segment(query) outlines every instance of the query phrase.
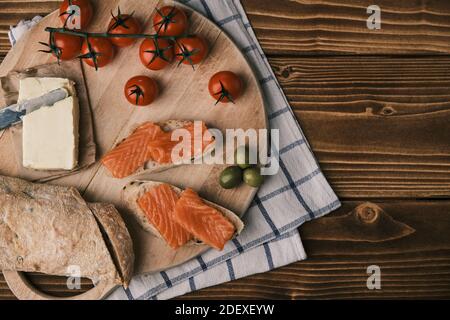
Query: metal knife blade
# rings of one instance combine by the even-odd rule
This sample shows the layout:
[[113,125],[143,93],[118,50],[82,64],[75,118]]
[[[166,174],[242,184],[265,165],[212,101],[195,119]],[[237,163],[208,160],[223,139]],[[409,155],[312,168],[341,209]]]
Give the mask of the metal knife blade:
[[44,106],[53,106],[57,102],[67,98],[69,94],[67,90],[63,88],[59,88],[51,91],[48,93],[36,98],[28,100],[12,105],[0,110],[0,130],[2,130],[19,123],[22,121],[23,116],[39,109]]

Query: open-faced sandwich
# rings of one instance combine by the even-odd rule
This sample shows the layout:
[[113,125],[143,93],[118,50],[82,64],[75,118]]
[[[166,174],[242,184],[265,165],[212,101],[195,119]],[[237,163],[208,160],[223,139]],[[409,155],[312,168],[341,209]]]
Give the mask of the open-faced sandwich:
[[105,280],[109,283],[127,286],[132,276],[134,260],[132,240],[121,216],[112,205],[86,203],[75,188],[71,188],[40,184],[34,184],[18,179],[0,176],[0,270],[11,271],[37,272],[52,275],[65,276],[70,274],[71,267],[75,267],[81,272],[78,276],[91,279],[95,283]]
[[[206,154],[214,149],[214,139],[209,133],[205,123],[201,122],[195,122],[200,125],[198,130],[196,124],[191,121],[170,120],[163,123],[159,123],[147,122],[142,124],[137,128],[126,138],[118,144],[102,158],[101,162],[115,178],[124,178],[141,172],[144,170],[150,172],[156,172],[171,168],[178,164],[173,161],[172,153],[175,147],[181,143],[172,139],[172,132],[177,129],[184,129],[189,136],[188,144],[191,148],[190,153],[184,160],[182,153],[180,156],[184,163],[191,161]],[[195,139],[202,140],[196,143]]]
[[144,229],[164,239],[169,246],[175,250],[187,245],[202,243],[206,244],[218,250],[223,250],[226,243],[240,233],[245,226],[238,216],[229,210],[199,197],[197,193],[191,189],[182,190],[178,188],[161,182],[145,181],[134,181],[125,186],[123,192],[123,200]]

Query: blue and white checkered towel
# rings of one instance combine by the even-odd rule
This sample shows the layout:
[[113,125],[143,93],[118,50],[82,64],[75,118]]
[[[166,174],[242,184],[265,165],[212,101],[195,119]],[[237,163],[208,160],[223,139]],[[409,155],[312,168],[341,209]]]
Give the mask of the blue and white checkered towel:
[[107,299],[168,299],[197,290],[254,274],[265,272],[307,258],[297,228],[305,222],[322,216],[338,208],[340,203],[321,171],[287,101],[259,44],[239,0],[179,0],[205,15],[223,29],[235,42],[246,56],[258,76],[263,89],[271,128],[280,130],[280,172],[274,176],[270,176],[259,192],[244,219],[247,227],[238,238],[227,244],[223,252],[211,250],[199,257],[181,265],[158,273],[135,277],[127,290],[120,288],[110,295]]
[[185,4],[200,12],[213,21],[230,36],[246,56],[258,76],[264,92],[271,128],[280,130],[280,171],[278,175],[269,177],[255,199],[253,204],[245,216],[246,229],[238,238],[228,244],[222,252],[211,250],[194,260],[160,273],[137,277],[132,280],[129,290],[119,289],[108,298],[113,299],[168,299],[187,293],[254,274],[265,272],[307,258],[297,228],[306,221],[325,215],[339,207],[340,203],[324,177],[265,56],[258,42],[239,0],[180,0]]

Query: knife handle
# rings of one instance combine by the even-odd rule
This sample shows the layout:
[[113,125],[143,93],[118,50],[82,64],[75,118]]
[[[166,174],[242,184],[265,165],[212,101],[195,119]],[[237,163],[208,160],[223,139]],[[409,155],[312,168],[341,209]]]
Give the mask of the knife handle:
[[2,121],[0,121],[0,130],[2,130],[7,128],[16,123],[20,122],[22,117],[25,116],[26,112],[25,110],[21,112],[12,111],[7,109],[2,112]]

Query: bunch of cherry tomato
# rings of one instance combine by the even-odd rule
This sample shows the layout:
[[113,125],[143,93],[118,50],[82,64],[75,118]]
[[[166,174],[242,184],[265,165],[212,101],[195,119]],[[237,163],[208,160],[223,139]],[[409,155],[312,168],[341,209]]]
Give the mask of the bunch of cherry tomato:
[[[184,64],[193,66],[202,62],[208,56],[208,43],[199,35],[187,35],[189,24],[187,15],[184,11],[174,6],[165,6],[156,10],[152,23],[157,36],[139,35],[143,28],[141,23],[131,14],[122,14],[119,8],[116,15],[112,14],[112,18],[108,25],[107,36],[101,37],[90,36],[82,37],[71,34],[56,32],[50,32],[50,41],[45,45],[50,49],[44,52],[52,53],[60,60],[71,60],[77,58],[81,58],[83,62],[92,67],[101,68],[112,62],[114,58],[115,47],[122,48],[133,45],[138,38],[145,38],[140,45],[139,56],[142,63],[146,68],[154,71],[164,69],[176,59],[179,64]],[[209,92],[218,102],[225,103],[234,102],[242,94],[243,86],[241,79],[231,71],[221,71],[212,77],[209,84]],[[143,106],[149,105],[157,98],[159,91],[158,86],[155,80],[146,76],[139,76],[131,78],[126,84],[124,91],[128,101],[134,105]],[[86,29],[92,20],[94,13],[93,6],[89,0],[64,0],[60,7],[60,16],[65,28],[73,13],[71,5],[79,6],[80,11],[80,30]]]

